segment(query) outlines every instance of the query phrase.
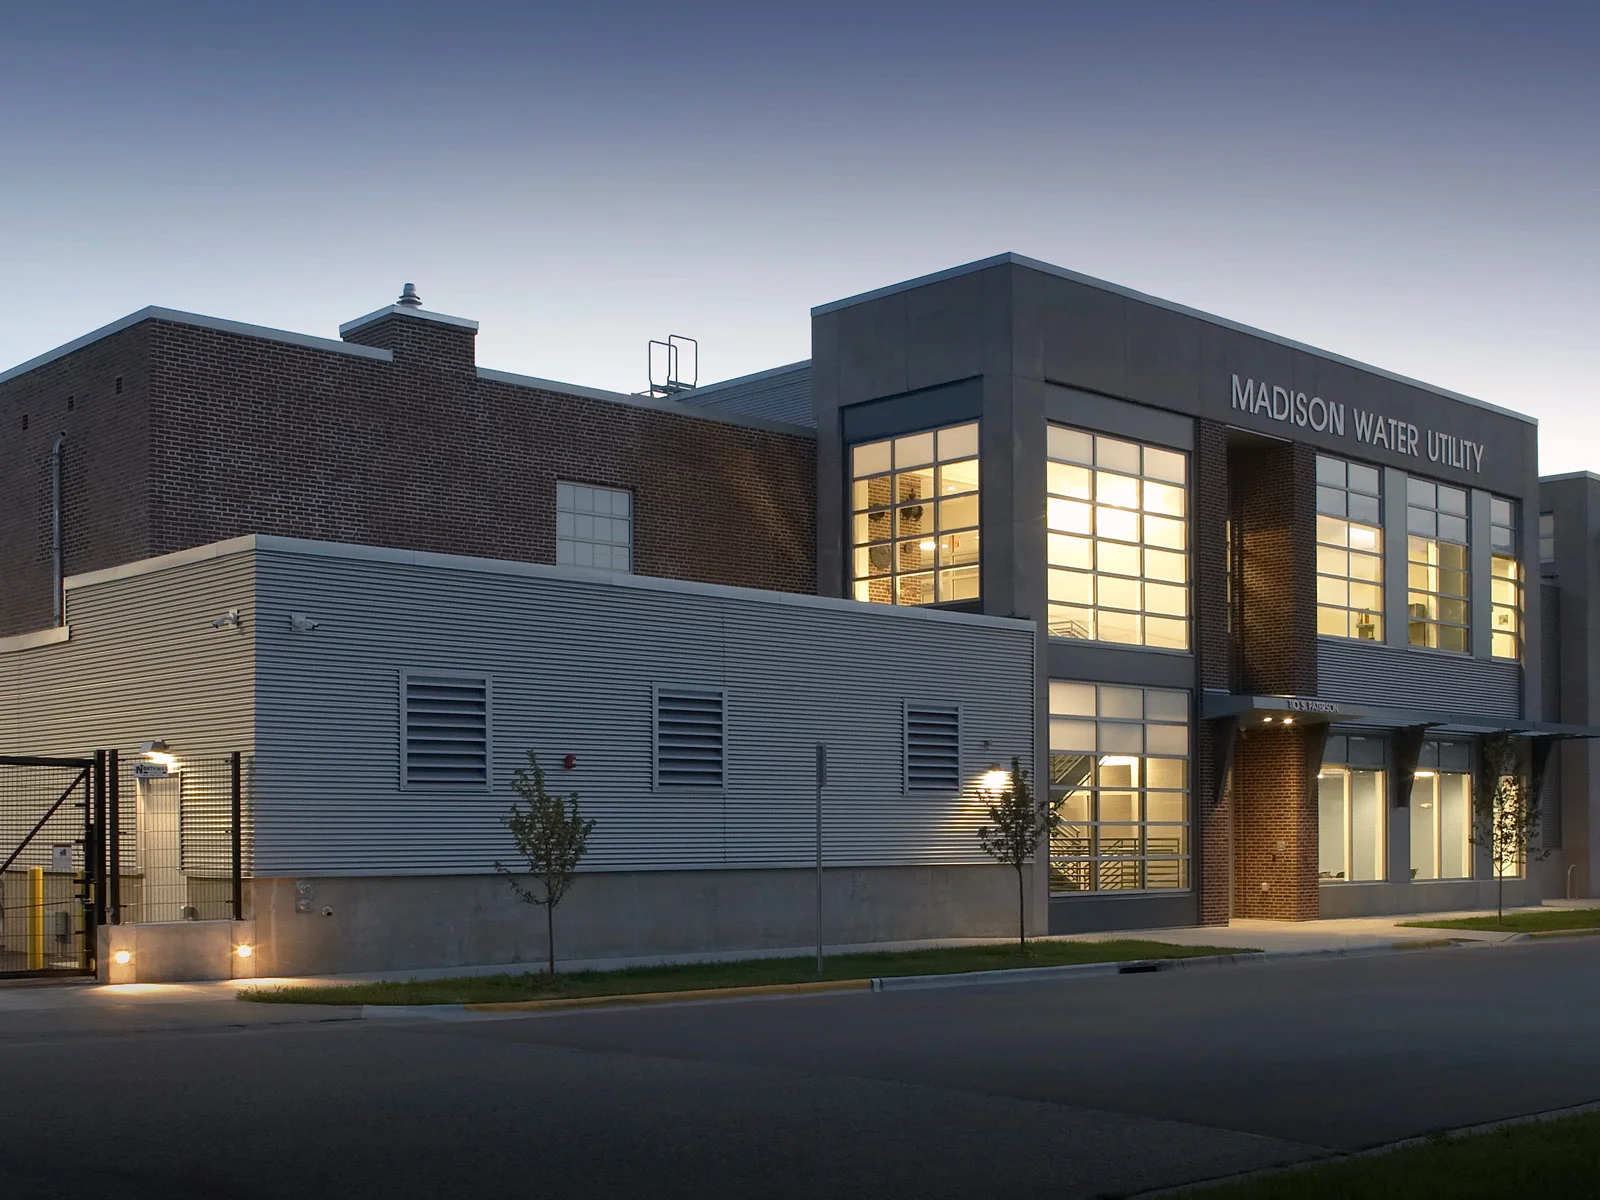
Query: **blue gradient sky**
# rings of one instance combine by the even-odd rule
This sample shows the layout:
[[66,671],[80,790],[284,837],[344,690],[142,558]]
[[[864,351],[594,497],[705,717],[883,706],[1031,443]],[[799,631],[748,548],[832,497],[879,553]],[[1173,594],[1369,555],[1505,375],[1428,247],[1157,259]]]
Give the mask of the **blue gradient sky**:
[[390,3],[69,5],[6,15],[0,46],[0,366],[13,364],[150,302],[332,336],[338,323],[388,302],[411,279],[430,307],[479,319],[481,364],[632,392],[643,387],[645,340],[678,331],[701,339],[703,381],[761,369],[809,355],[809,306],[1009,249],[1042,258],[1534,414],[1543,422],[1542,470],[1600,469],[1600,6],[1567,2],[1201,2],[873,4],[461,5]]

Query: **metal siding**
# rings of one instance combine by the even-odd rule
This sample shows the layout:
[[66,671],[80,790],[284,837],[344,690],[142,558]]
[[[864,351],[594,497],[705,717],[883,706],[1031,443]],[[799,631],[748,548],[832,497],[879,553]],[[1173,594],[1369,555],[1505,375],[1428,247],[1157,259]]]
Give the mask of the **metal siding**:
[[1563,721],[1561,711],[1560,588],[1552,584],[1539,582],[1540,623],[1539,650],[1541,657],[1541,719],[1548,721]]
[[797,364],[793,369],[744,381],[735,380],[677,394],[674,398],[683,403],[815,428],[816,418],[813,405],[811,363]]
[[1358,704],[1480,713],[1487,716],[1517,718],[1521,716],[1521,670],[1517,664],[1423,651],[1411,651],[1368,642],[1319,639],[1317,649],[1319,697]]
[[[179,759],[254,750],[253,663],[255,620],[253,555],[243,551],[122,579],[105,579],[66,590],[69,641],[0,656],[0,753],[84,754],[101,747],[133,752],[141,741],[162,736]],[[238,608],[240,625],[212,628],[213,619]]]
[[[804,866],[814,860],[814,742],[830,744],[830,780],[825,796],[826,861],[838,864],[983,863],[974,832],[985,815],[974,781],[996,761],[1032,757],[1033,633],[1026,626],[932,621],[887,609],[819,608],[773,600],[619,586],[606,580],[558,579],[265,550],[258,557],[260,633],[256,845],[259,875],[482,872],[511,851],[501,822],[513,773],[527,747],[538,751],[555,790],[579,790],[584,812],[598,821],[586,867],[599,870]],[[491,676],[494,695],[494,792],[428,796],[397,788],[396,670],[442,664]],[[726,691],[726,781],[723,790],[652,791],[654,684],[717,686]],[[963,796],[904,796],[902,702],[907,697],[963,705]],[[322,622],[310,634],[289,631],[291,610]],[[562,771],[560,756],[577,755],[577,771]]]

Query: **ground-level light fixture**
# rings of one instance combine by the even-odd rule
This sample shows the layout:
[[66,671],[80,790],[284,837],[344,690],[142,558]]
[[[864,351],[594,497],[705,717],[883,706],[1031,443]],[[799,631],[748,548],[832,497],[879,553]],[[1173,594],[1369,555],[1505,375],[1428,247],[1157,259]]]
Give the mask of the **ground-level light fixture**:
[[131,960],[131,952],[126,949],[119,949],[113,953],[113,959],[116,964],[120,966],[124,966],[129,964]]
[[248,943],[240,943],[236,948],[236,953],[239,958],[244,959],[250,959],[253,955],[253,946]]

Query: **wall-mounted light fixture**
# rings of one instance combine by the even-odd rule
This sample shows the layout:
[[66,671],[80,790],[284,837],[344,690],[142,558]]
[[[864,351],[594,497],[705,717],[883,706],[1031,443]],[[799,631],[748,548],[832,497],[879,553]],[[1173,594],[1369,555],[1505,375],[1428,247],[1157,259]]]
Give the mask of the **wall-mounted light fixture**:
[[253,946],[248,943],[239,943],[236,948],[236,954],[241,959],[250,959],[253,955]]
[[997,796],[1003,792],[1010,784],[1010,774],[997,764],[990,767],[980,779],[980,790],[986,794]]
[[126,949],[119,949],[114,952],[113,957],[114,962],[120,966],[125,966],[129,964],[131,960],[131,952]]
[[174,755],[170,753],[168,743],[163,739],[158,738],[144,741],[140,747],[140,751],[149,763],[159,766],[167,772],[171,771],[176,767],[177,761]]

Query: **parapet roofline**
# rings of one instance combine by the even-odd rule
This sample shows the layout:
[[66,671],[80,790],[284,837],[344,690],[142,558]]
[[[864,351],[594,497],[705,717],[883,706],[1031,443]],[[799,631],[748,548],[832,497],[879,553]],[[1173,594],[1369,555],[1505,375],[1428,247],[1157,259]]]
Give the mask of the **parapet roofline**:
[[573,581],[651,591],[760,602],[835,611],[871,619],[903,619],[994,628],[1035,629],[1032,619],[1001,617],[911,606],[873,604],[848,599],[555,565],[258,534],[248,534],[117,566],[70,576],[63,581],[64,590],[73,591],[241,553],[279,554],[427,567],[480,574]]
[[807,359],[753,373],[698,386],[683,394],[690,395],[702,395],[733,386],[757,382],[787,374],[798,372],[811,366],[811,360]]
[[[148,306],[0,373],[0,384],[26,373],[147,320],[164,321],[387,363],[394,361],[391,350],[156,306]],[[650,398],[480,367],[476,370],[480,379],[641,407],[699,419],[816,439],[816,431],[808,427],[670,400]],[[342,331],[366,324],[391,312],[476,329],[477,323],[466,319],[393,305],[341,326]],[[794,369],[804,363],[773,372]]]
[[1552,475],[1540,476],[1538,482],[1542,484],[1578,479],[1600,482],[1600,475],[1587,471],[1576,471]]
[[1537,418],[1378,367],[1317,347],[1181,304],[1011,252],[994,256],[813,307],[810,314],[815,317],[930,284],[1004,265],[1019,266],[1203,321],[1460,402],[1537,426]]

